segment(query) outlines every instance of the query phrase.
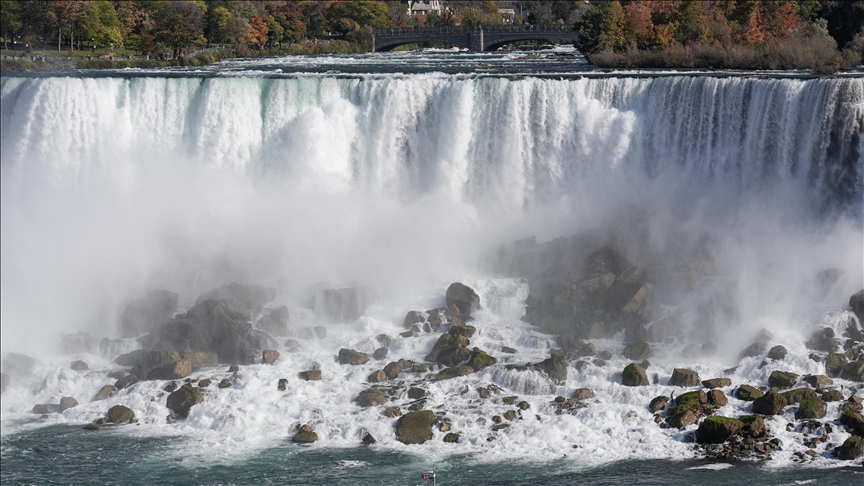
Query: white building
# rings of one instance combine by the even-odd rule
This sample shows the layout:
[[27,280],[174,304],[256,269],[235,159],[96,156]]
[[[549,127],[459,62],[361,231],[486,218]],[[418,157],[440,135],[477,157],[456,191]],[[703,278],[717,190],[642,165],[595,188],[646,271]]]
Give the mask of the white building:
[[418,15],[425,16],[433,12],[439,14],[445,9],[444,4],[445,2],[441,0],[407,0],[407,12],[409,16]]

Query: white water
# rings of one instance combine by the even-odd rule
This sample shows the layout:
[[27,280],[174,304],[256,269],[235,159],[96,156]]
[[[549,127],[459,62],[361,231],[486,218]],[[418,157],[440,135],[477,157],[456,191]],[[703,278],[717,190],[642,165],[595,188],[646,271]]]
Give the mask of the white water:
[[[295,423],[311,423],[322,439],[315,447],[356,446],[361,428],[370,431],[384,448],[415,450],[395,442],[391,420],[351,404],[368,374],[385,362],[353,368],[336,364],[335,353],[342,346],[372,352],[371,335],[398,333],[405,311],[439,305],[447,283],[460,279],[477,289],[486,308],[478,317],[475,345],[495,355],[502,345],[517,348],[513,363],[544,360],[553,341],[519,320],[527,290],[525,282],[479,275],[478,261],[493,245],[534,234],[541,241],[583,230],[617,235],[625,247],[646,247],[657,254],[687,254],[698,241],[710,238],[721,273],[738,279],[744,327],[723,341],[717,362],[682,361],[673,345],[651,360],[663,384],[676,366],[694,367],[704,379],[717,376],[757,330],[767,326],[789,350],[784,369],[798,373],[822,372],[801,344],[813,329],[829,324],[842,331],[847,297],[864,285],[861,224],[864,164],[864,79],[809,80],[695,77],[581,79],[487,78],[429,74],[412,76],[263,78],[259,77],[163,78],[2,78],[0,113],[2,169],[1,287],[2,351],[28,352],[42,359],[32,382],[17,384],[2,395],[2,434],[46,423],[32,420],[31,405],[74,395],[82,405],[47,420],[84,423],[118,402],[133,408],[142,425],[128,428],[130,434],[177,434],[198,445],[195,458],[181,442],[176,453],[189,461],[234,458],[283,441]],[[109,336],[126,300],[153,286],[179,291],[187,304],[208,289],[235,280],[278,286],[293,315],[306,287],[320,281],[369,285],[387,291],[391,298],[356,322],[332,326],[325,341],[304,343],[303,353],[284,353],[275,367],[249,366],[229,390],[211,389],[185,422],[168,426],[160,382],[144,382],[103,402],[87,402],[108,379],[112,356],[83,355],[94,371],[79,373],[67,369],[72,356],[55,357],[53,346],[60,333],[81,330]],[[684,432],[658,429],[645,407],[653,396],[669,393],[668,387],[625,388],[618,384],[625,361],[616,357],[605,367],[571,372],[567,384],[554,390],[539,377],[524,379],[496,369],[430,386],[430,407],[445,403],[462,444],[443,444],[439,432],[421,453],[472,452],[482,459],[575,457],[585,463],[636,457],[681,458],[694,454]],[[488,443],[490,417],[509,408],[497,403],[474,406],[476,392],[461,393],[477,380],[509,387],[532,404],[521,420]],[[557,417],[549,401],[585,385],[598,393],[590,408]],[[437,336],[393,340],[388,359],[424,357]],[[828,267],[844,268],[847,275],[826,299],[811,297],[813,275]],[[732,382],[763,382],[771,371],[754,358],[743,363]],[[318,362],[325,381],[303,383],[295,374]],[[784,420],[777,417],[771,431],[792,445]],[[228,376],[224,367],[193,374],[194,378]],[[619,341],[597,341],[598,349],[621,350]],[[277,378],[289,378],[288,392],[276,392]],[[776,456],[785,464],[800,443]],[[732,398],[725,415],[742,405]],[[770,279],[759,267],[772,264]]]

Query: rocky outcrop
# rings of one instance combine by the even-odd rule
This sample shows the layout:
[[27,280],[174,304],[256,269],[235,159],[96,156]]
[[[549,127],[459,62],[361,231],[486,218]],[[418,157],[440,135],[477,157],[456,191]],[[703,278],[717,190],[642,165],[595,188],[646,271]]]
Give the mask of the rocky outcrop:
[[474,326],[452,325],[448,333],[442,334],[436,342],[432,350],[425,358],[428,361],[435,362],[449,366],[454,366],[461,362],[468,360],[471,356],[471,352],[467,347],[470,343],[470,337],[474,332]]
[[93,399],[93,401],[99,401],[104,400],[108,398],[118,390],[112,385],[104,385],[96,394]]
[[690,387],[699,385],[700,380],[697,372],[692,370],[675,368],[668,384],[669,386]]
[[364,364],[369,361],[370,357],[366,354],[351,349],[345,348],[339,349],[338,358],[340,364],[356,365],[360,365]]
[[405,444],[421,444],[432,438],[432,426],[436,420],[436,416],[432,411],[426,410],[422,410],[407,413],[401,416],[397,422],[396,429],[396,434],[397,440]]
[[385,404],[389,402],[389,399],[384,391],[376,388],[369,388],[369,389],[362,391],[355,400],[358,404],[364,407],[376,406]]
[[252,347],[259,350],[272,349],[279,346],[277,340],[265,330],[257,329],[247,325],[241,335]]
[[386,373],[382,370],[377,370],[370,374],[367,378],[367,382],[374,383],[378,383],[387,381],[387,377]]
[[775,370],[770,375],[768,381],[769,385],[773,387],[784,388],[790,388],[797,382],[799,375],[794,373]]
[[649,386],[650,384],[646,373],[643,367],[635,363],[630,364],[624,368],[622,375],[622,384],[626,386]]
[[725,442],[744,428],[744,422],[737,419],[720,416],[710,416],[703,421],[699,426],[696,432],[696,438],[700,443],[719,444]]
[[307,424],[304,424],[298,428],[297,432],[292,439],[292,442],[297,443],[312,443],[318,441],[318,435],[314,431],[312,427]]
[[482,369],[495,364],[497,362],[496,358],[489,355],[485,352],[475,347],[473,349],[467,365],[471,367],[476,371],[480,371]]
[[458,377],[463,376],[474,373],[476,371],[470,366],[465,365],[461,366],[458,366],[447,368],[443,370],[436,375],[436,380],[444,380]]
[[278,351],[270,349],[265,349],[262,353],[262,364],[274,364],[278,359],[280,355]]
[[[209,334],[212,340],[212,350],[217,353],[220,363],[253,364],[259,352],[242,335],[247,328],[250,315],[247,307],[243,302],[236,300],[202,300],[186,313],[186,317],[194,319],[197,325]],[[211,349],[201,349],[207,351]]]
[[809,388],[800,388],[791,390],[781,393],[790,405],[800,403],[804,400],[810,398],[817,398],[816,392]]
[[157,325],[170,320],[177,308],[179,294],[165,290],[156,290],[149,291],[145,296],[129,302],[125,308],[120,320],[120,332],[125,337],[133,337],[148,332]]
[[286,336],[288,333],[288,322],[290,317],[288,307],[286,306],[281,306],[271,310],[268,314],[259,319],[258,324],[265,331],[274,336]]
[[192,406],[202,402],[204,398],[203,394],[199,388],[194,387],[190,384],[185,384],[167,397],[166,407],[172,410],[181,418],[186,418]]
[[829,352],[834,351],[840,345],[840,341],[835,338],[835,333],[833,329],[829,327],[825,327],[814,332],[810,340],[806,342],[805,346],[809,349],[817,351]]
[[853,312],[857,317],[860,323],[864,326],[864,288],[854,294],[850,297],[849,304]]
[[843,368],[840,374],[840,377],[851,381],[864,382],[864,359],[860,358],[858,360],[847,363]]
[[567,365],[563,351],[554,349],[550,351],[550,357],[536,364],[535,369],[544,372],[553,382],[562,383],[566,382],[567,378]]
[[765,415],[778,415],[788,403],[785,397],[778,393],[774,392],[769,392],[753,401],[753,412]]
[[460,315],[468,316],[480,307],[480,301],[479,297],[473,289],[461,283],[457,282],[450,285],[446,292],[446,301],[447,307],[454,306],[458,309]]
[[107,418],[108,422],[115,423],[126,423],[130,421],[134,418],[134,412],[129,408],[125,406],[121,405],[115,405],[108,410],[107,414]]
[[839,377],[844,367],[848,361],[845,355],[840,353],[832,352],[827,355],[825,362],[826,375],[833,378]]
[[209,291],[196,299],[196,306],[207,300],[232,300],[242,302],[247,309],[256,309],[272,301],[278,293],[277,289],[257,285],[232,283]]
[[185,359],[181,359],[176,361],[163,364],[152,368],[146,376],[148,380],[171,380],[183,378],[191,374],[192,370],[191,360]]

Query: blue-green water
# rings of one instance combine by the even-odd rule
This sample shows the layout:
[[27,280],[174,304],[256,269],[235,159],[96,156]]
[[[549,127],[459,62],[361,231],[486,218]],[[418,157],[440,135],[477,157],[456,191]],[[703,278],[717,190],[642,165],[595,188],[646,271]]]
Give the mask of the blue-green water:
[[[133,437],[121,430],[84,431],[77,426],[58,425],[4,436],[0,456],[0,481],[4,485],[42,484],[171,485],[225,484],[384,485],[402,485],[421,484],[420,473],[427,471],[432,465],[425,457],[377,450],[373,447],[339,448],[334,449],[299,446],[287,442],[243,460],[224,464],[217,462],[190,462],[176,456],[174,437]],[[579,468],[566,458],[540,463],[509,462],[489,464],[474,462],[471,457],[453,456],[437,465],[439,485],[526,485],[530,484],[559,485],[583,484],[612,485],[643,484],[647,485],[692,484],[701,483],[721,485],[749,484],[772,485],[796,484],[849,485],[864,483],[864,470],[859,467],[820,469],[804,467],[777,468],[751,462],[721,463],[705,460],[672,461],[656,460],[622,461],[591,468]]]

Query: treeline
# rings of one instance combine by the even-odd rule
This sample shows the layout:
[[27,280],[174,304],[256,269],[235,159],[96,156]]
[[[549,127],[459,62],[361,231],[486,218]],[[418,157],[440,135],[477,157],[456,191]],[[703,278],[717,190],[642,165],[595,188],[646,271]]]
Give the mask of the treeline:
[[575,24],[581,37],[577,45],[593,64],[603,67],[673,68],[680,67],[751,69],[812,69],[818,72],[831,72],[860,65],[864,50],[864,1],[859,0],[622,0],[618,1],[594,1]]

